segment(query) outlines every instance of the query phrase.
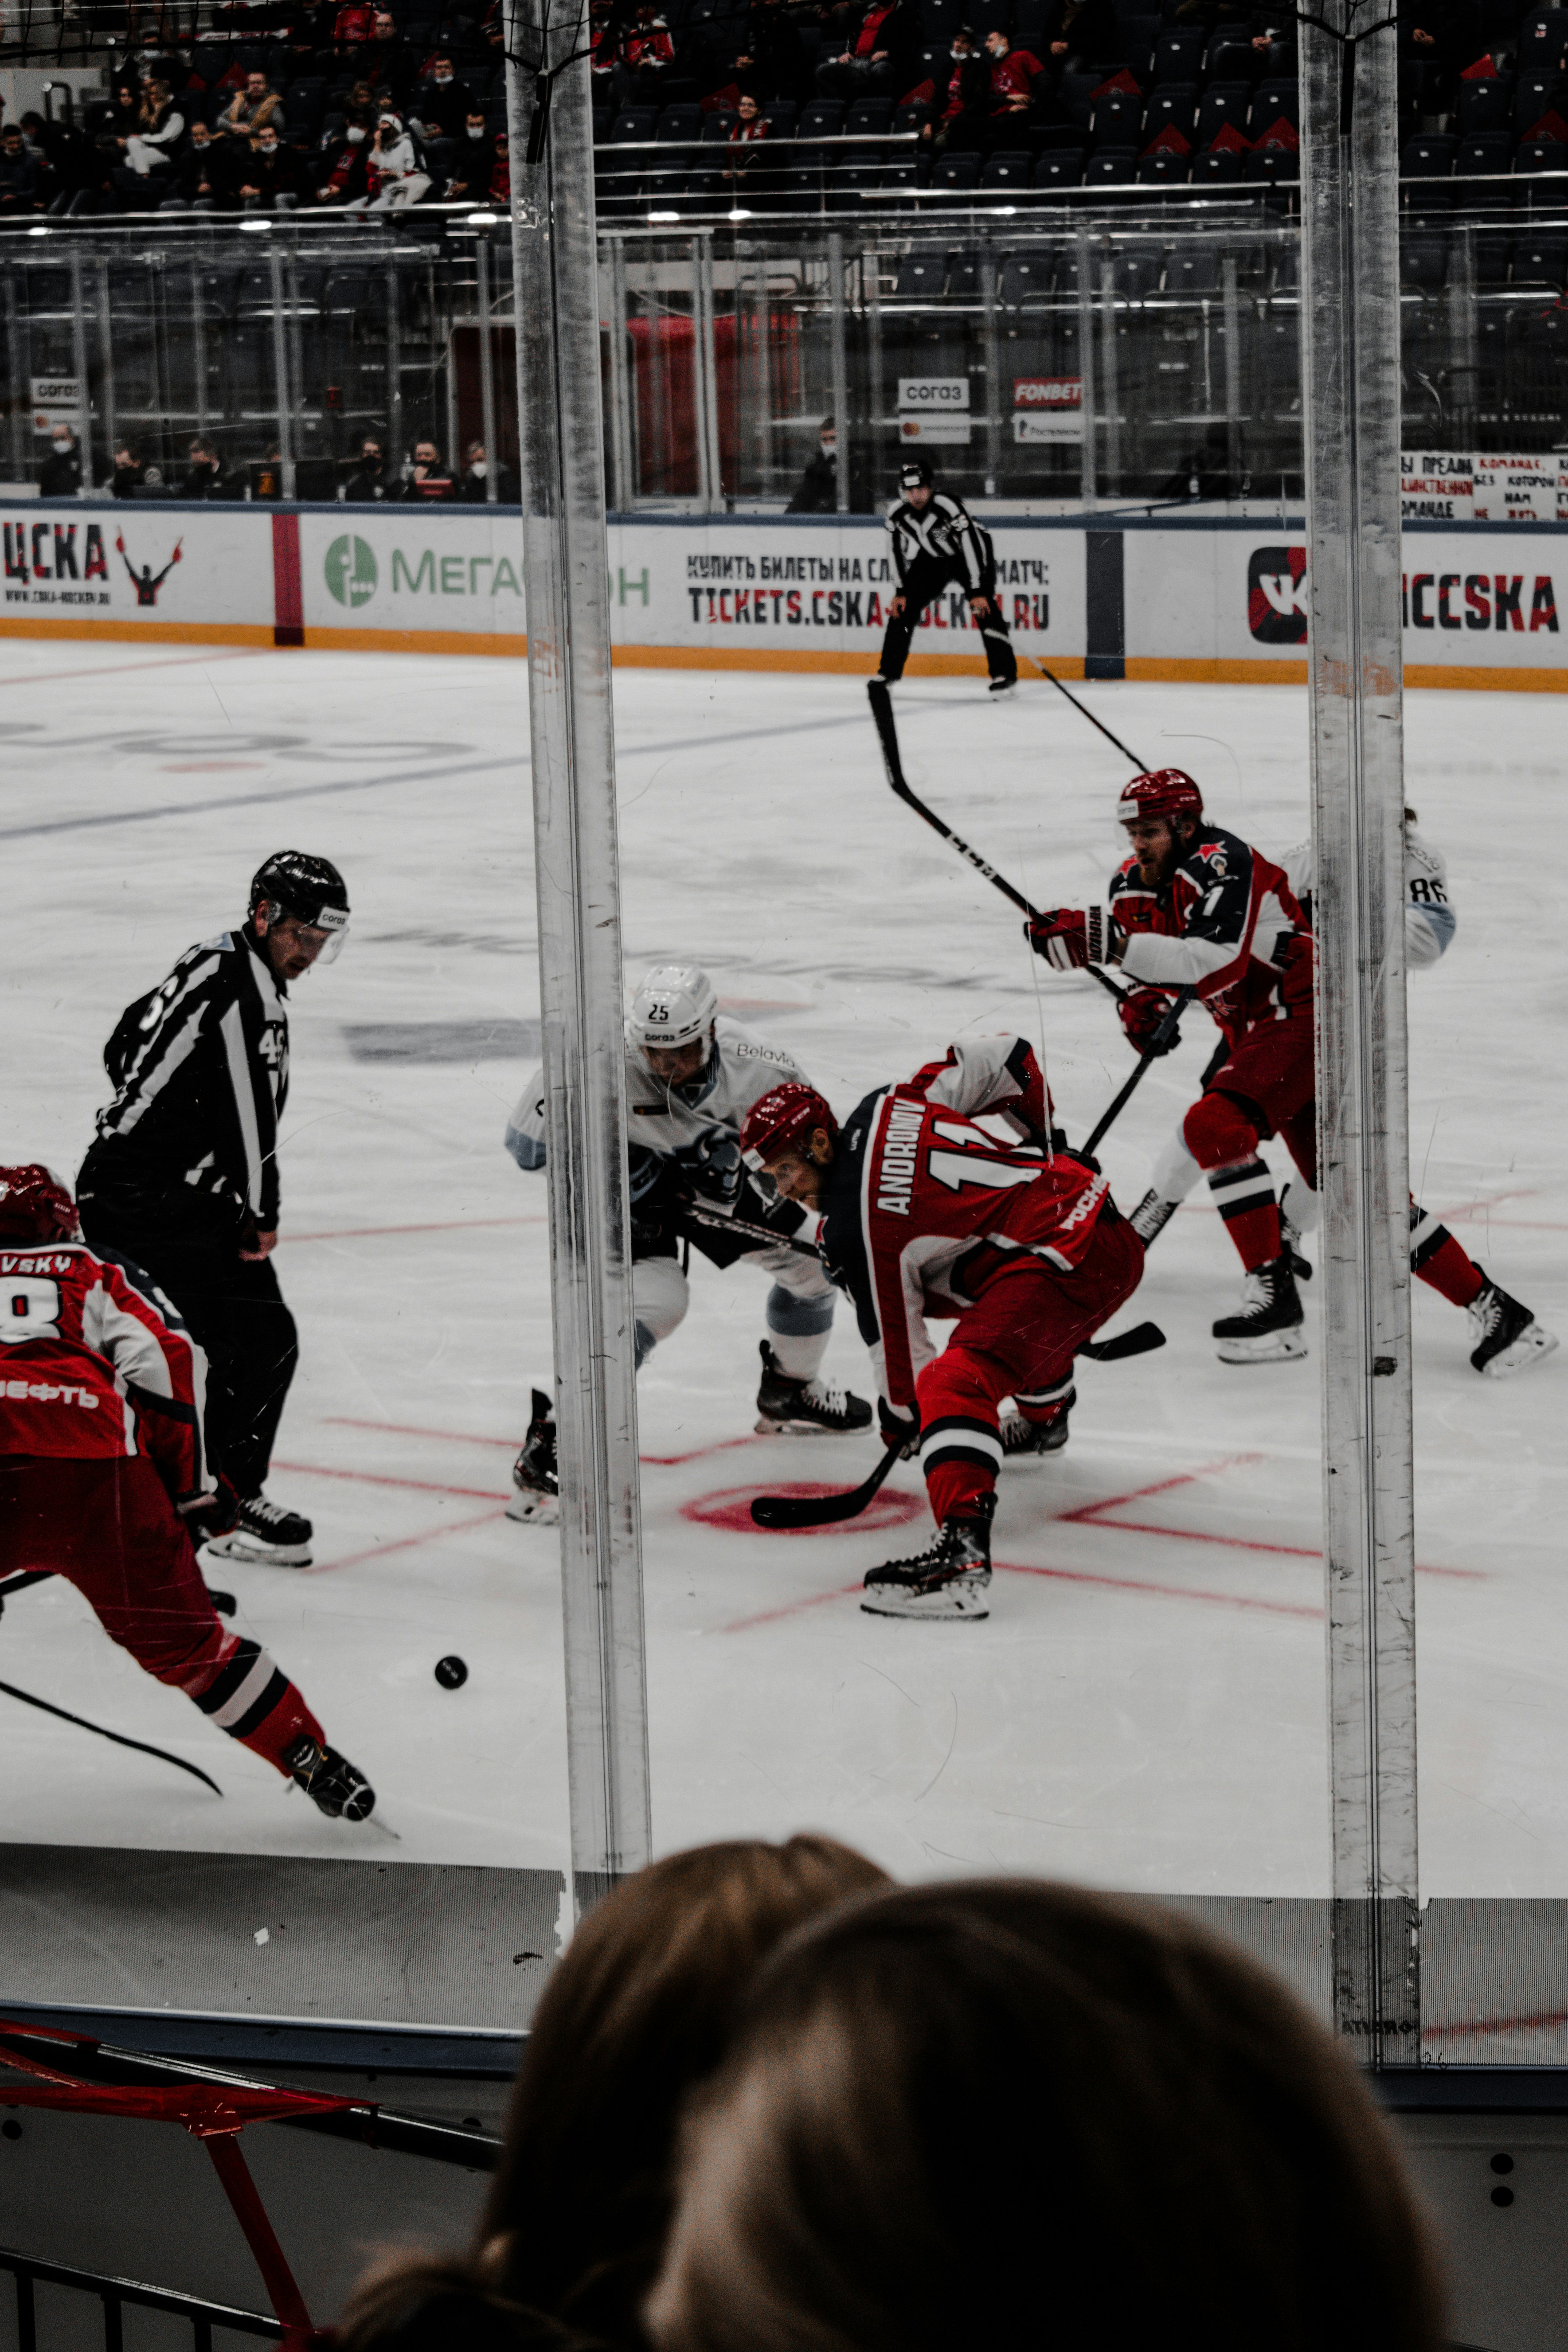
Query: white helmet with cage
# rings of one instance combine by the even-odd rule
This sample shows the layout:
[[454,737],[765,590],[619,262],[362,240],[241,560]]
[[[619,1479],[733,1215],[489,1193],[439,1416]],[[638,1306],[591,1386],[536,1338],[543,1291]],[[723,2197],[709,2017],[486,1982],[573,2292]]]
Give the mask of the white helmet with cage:
[[641,1050],[675,1051],[708,1034],[717,1011],[717,994],[706,972],[697,966],[668,964],[652,969],[636,992],[627,1025],[631,1039]]

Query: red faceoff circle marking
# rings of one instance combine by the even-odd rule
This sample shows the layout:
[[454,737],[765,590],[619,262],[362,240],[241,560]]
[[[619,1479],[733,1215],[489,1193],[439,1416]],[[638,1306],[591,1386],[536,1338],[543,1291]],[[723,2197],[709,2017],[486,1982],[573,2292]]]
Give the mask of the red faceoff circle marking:
[[680,1507],[682,1516],[697,1524],[750,1535],[819,1536],[854,1530],[871,1531],[902,1526],[927,1514],[924,1496],[884,1486],[857,1519],[820,1527],[792,1529],[761,1529],[752,1519],[750,1507],[755,1494],[765,1491],[792,1498],[817,1498],[844,1490],[842,1486],[816,1481],[795,1481],[762,1487],[754,1486],[724,1489],[689,1500]]

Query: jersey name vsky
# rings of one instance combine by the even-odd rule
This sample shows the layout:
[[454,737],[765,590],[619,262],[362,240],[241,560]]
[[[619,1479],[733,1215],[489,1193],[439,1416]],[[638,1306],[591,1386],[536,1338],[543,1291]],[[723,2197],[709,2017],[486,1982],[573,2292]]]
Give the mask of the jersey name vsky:
[[923,1107],[896,1105],[889,1114],[878,1171],[879,1188],[877,1204],[881,1211],[906,1216],[910,1215],[915,1174],[917,1149],[924,1118]]

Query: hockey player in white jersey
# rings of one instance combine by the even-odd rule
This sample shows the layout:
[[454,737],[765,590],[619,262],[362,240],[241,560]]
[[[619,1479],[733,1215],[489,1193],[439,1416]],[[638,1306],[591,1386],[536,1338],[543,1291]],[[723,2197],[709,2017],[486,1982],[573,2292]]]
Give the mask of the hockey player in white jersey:
[[[716,992],[705,971],[692,965],[663,965],[652,970],[637,992],[626,1027],[627,1120],[637,1366],[678,1328],[689,1308],[689,1288],[682,1260],[693,1250],[721,1267],[742,1262],[772,1277],[765,1306],[756,1432],[851,1434],[870,1427],[871,1407],[866,1401],[825,1384],[818,1376],[832,1326],[836,1294],[816,1254],[790,1244],[812,1238],[805,1212],[760,1189],[740,1160],[739,1129],[751,1106],[778,1085],[805,1076],[794,1058],[718,1011]],[[508,1516],[524,1519],[553,1518],[556,1506],[554,1427],[548,1398],[535,1391],[530,1431],[513,1472],[516,1491]],[[531,1078],[508,1124],[505,1148],[524,1171],[542,1170],[545,1158],[542,1072]]]
[[[1415,1276],[1471,1317],[1475,1343],[1469,1359],[1475,1370],[1491,1378],[1505,1377],[1538,1361],[1559,1347],[1558,1339],[1537,1321],[1531,1311],[1488,1277],[1443,1223],[1412,1199],[1410,1210],[1410,1265]],[[1414,809],[1405,811],[1405,953],[1408,971],[1428,970],[1441,961],[1457,933],[1458,917],[1449,900],[1447,862],[1443,854],[1422,838]],[[1201,1173],[1178,1130],[1156,1164],[1153,1186],[1132,1215],[1132,1223],[1150,1244],[1191,1189]],[[1279,1199],[1282,1237],[1299,1279],[1311,1271],[1298,1247],[1303,1236],[1316,1229],[1321,1214],[1321,1196],[1294,1171]],[[1310,923],[1312,912],[1313,860],[1310,838],[1286,852],[1279,862]]]

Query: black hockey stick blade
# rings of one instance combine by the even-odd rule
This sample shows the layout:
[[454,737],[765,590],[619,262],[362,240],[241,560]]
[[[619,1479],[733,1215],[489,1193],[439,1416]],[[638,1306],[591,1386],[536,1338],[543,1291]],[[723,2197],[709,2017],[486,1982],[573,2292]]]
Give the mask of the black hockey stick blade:
[[[1141,1083],[1157,1055],[1150,1052],[1140,1056],[1137,1066],[1093,1129],[1082,1148],[1082,1157],[1092,1157],[1099,1144]],[[1180,989],[1153,1034],[1151,1045],[1160,1045],[1173,1037],[1180,1017],[1194,995],[1191,987]]]
[[758,1496],[751,1503],[751,1517],[756,1525],[773,1530],[787,1530],[838,1523],[857,1517],[869,1505],[902,1453],[902,1441],[889,1445],[870,1476],[854,1490],[819,1497]]
[[1147,764],[1118,738],[1084,703],[1080,701],[1049,668],[1036,656],[1024,656],[1045,679],[1056,687],[1058,692],[1131,763],[1136,772],[1148,773]]
[[[1039,914],[1028,899],[961,837],[914,793],[904,774],[889,692],[887,683],[875,678],[868,682],[868,694],[883,755],[888,782],[896,794],[1032,921]],[[1126,992],[1093,964],[1086,968],[1102,987],[1120,1000]]]
[[0,1681],[0,1692],[128,1748],[157,1758],[195,1777],[221,1798],[223,1793],[217,1783],[199,1768],[154,1746],[117,1733],[72,1713],[6,1682]]
[[1104,1341],[1089,1341],[1080,1346],[1079,1352],[1097,1361],[1117,1361],[1154,1350],[1166,1344],[1166,1334],[1152,1321],[1145,1321]]
[[755,1242],[761,1247],[782,1247],[800,1255],[820,1260],[821,1252],[817,1244],[749,1221],[729,1216],[694,1202],[685,1202],[679,1213],[685,1219],[710,1228]]

